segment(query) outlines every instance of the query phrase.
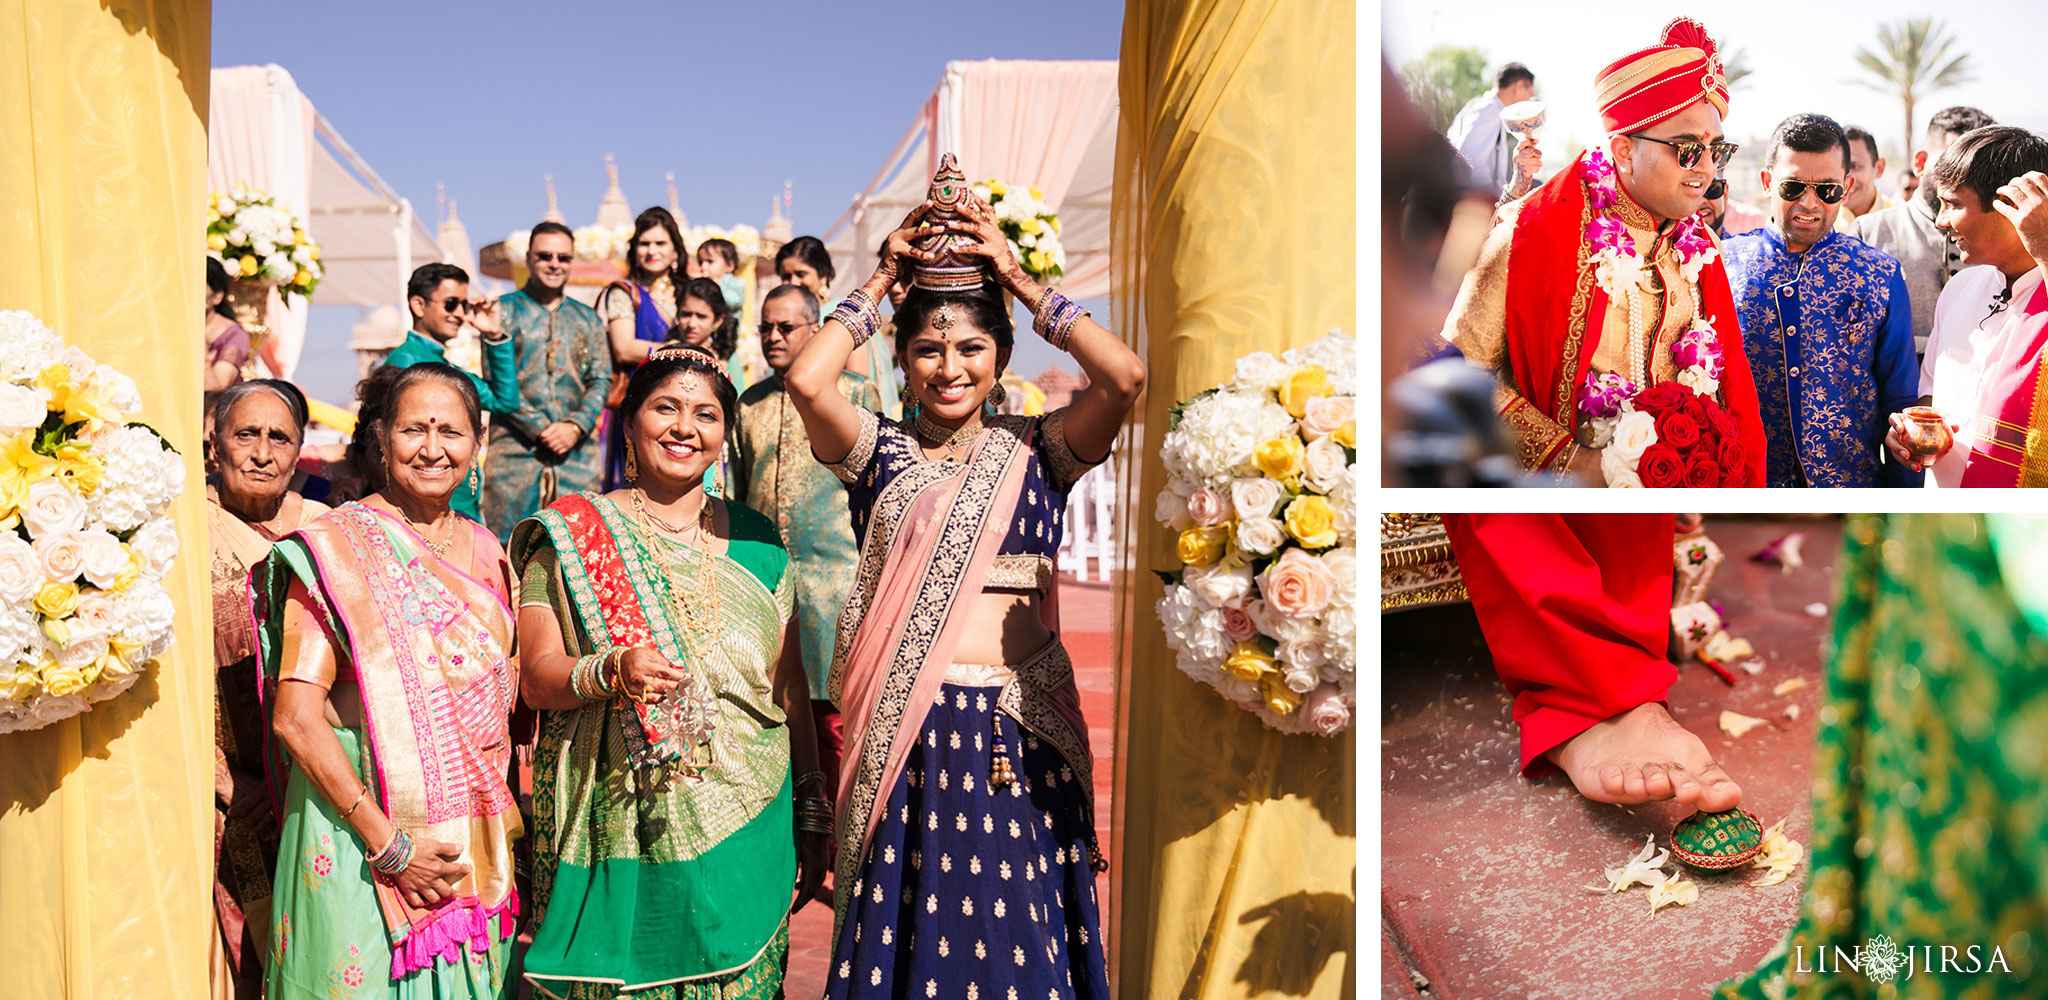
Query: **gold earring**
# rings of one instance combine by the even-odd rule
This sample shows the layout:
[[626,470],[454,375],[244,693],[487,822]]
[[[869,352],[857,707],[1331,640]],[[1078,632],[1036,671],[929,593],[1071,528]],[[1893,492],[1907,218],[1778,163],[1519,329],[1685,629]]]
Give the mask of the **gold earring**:
[[631,482],[637,480],[637,462],[634,448],[630,440],[626,440],[625,447],[624,476]]
[[1007,391],[999,379],[993,385],[986,401],[990,407],[999,411],[1007,399]]

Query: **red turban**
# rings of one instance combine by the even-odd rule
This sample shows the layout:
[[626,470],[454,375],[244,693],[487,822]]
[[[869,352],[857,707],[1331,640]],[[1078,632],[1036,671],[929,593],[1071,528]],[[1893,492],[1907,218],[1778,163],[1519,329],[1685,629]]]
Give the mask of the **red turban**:
[[1729,88],[1716,45],[1701,23],[1681,16],[1664,26],[1661,43],[1632,53],[1608,65],[1596,76],[1596,101],[1609,134],[1619,134],[1637,131],[1667,120],[1700,100],[1707,100],[1725,117],[1729,106]]

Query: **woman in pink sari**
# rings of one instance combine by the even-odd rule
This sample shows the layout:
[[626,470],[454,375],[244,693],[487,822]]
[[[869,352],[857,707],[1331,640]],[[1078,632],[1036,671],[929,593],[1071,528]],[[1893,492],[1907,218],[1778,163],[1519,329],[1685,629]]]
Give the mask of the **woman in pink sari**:
[[[839,629],[829,686],[846,722],[846,760],[837,789],[836,943],[826,990],[830,998],[922,996],[1105,998],[1108,994],[1094,876],[1106,866],[1094,833],[1091,759],[1070,663],[1058,637],[1054,565],[1067,493],[1088,468],[1104,460],[1145,379],[1141,360],[1061,295],[1030,280],[1015,261],[989,207],[973,199],[950,154],[943,158],[928,200],[890,236],[881,266],[807,344],[784,378],[819,458],[844,479],[862,560]],[[1036,307],[1038,331],[1076,358],[1090,382],[1070,405],[1043,418],[993,415],[991,395],[1014,343],[1009,316],[992,282]],[[848,356],[882,326],[875,306],[903,271],[913,271],[913,288],[897,312],[898,360],[906,374],[905,421],[890,421],[845,400],[835,386]]]
[[265,686],[275,740],[271,788],[283,798],[280,854],[274,886],[268,997],[498,998],[504,996],[518,897],[513,885],[513,844],[524,828],[507,779],[512,752],[509,725],[518,692],[508,560],[492,532],[451,510],[448,502],[474,461],[481,420],[478,395],[467,375],[449,365],[429,363],[375,372],[364,384],[365,411],[383,414],[360,431],[369,442],[366,466],[377,493],[332,510],[279,541],[256,576]]

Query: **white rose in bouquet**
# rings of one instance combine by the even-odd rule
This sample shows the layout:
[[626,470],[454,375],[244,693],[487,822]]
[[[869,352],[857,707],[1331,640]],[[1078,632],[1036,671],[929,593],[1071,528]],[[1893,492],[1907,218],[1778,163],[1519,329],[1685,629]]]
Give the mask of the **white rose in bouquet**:
[[112,534],[100,529],[82,532],[83,544],[82,568],[86,580],[96,588],[111,589],[121,574],[127,571],[130,565],[129,553]]
[[26,503],[21,509],[22,518],[31,535],[38,538],[58,532],[76,531],[84,527],[87,514],[87,504],[63,480],[53,477],[39,481],[30,486]]
[[1632,470],[1646,449],[1657,441],[1655,419],[1650,414],[1635,410],[1629,410],[1618,418],[1614,430],[1612,442],[1602,451],[1614,454]]
[[40,427],[48,415],[49,391],[40,388],[0,382],[0,436],[8,436]]
[[1253,568],[1247,565],[1229,567],[1220,562],[1208,567],[1190,567],[1183,575],[1182,585],[1191,590],[1209,606],[1215,608],[1240,608],[1249,596],[1253,585]]
[[1238,359],[1235,364],[1233,386],[1238,389],[1256,392],[1274,391],[1293,369],[1291,365],[1285,363],[1272,353],[1263,351],[1249,354]]
[[151,577],[160,579],[168,573],[177,554],[179,545],[174,524],[167,517],[159,516],[140,527],[130,539],[130,546],[142,557],[144,572]]
[[1287,536],[1284,524],[1277,519],[1264,517],[1238,521],[1234,537],[1237,547],[1246,554],[1256,556],[1270,555],[1287,542]]
[[84,559],[84,538],[80,532],[68,530],[57,530],[40,536],[32,544],[48,581],[61,583],[75,581],[82,572]]
[[1345,449],[1331,437],[1323,437],[1310,442],[1306,447],[1304,481],[1315,491],[1327,494],[1342,483],[1350,462]]
[[1263,476],[1234,478],[1230,485],[1230,498],[1237,518],[1242,521],[1271,518],[1284,498],[1280,484]]
[[1193,523],[1188,507],[1190,484],[1183,480],[1175,479],[1169,481],[1166,489],[1162,490],[1155,500],[1155,518],[1158,522],[1169,526],[1177,532],[1187,530]]
[[1330,603],[1331,608],[1349,608],[1354,606],[1358,575],[1356,547],[1345,546],[1326,551],[1319,556],[1334,580],[1334,587]]
[[[9,612],[18,612],[24,609],[45,580],[41,560],[32,547],[13,532],[0,532],[0,600]],[[12,620],[20,615],[0,613],[0,619]],[[5,663],[4,657],[0,657],[0,663]]]

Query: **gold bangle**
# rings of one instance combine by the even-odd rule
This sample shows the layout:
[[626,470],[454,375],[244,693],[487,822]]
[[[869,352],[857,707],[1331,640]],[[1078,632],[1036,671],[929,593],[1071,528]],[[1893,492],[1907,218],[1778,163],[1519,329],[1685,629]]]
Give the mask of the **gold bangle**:
[[340,820],[347,821],[350,817],[359,807],[367,795],[367,788],[365,785],[359,793],[358,797],[352,805],[345,811],[340,814]]

